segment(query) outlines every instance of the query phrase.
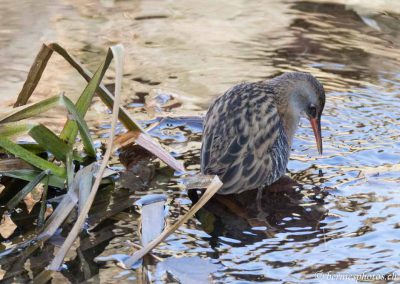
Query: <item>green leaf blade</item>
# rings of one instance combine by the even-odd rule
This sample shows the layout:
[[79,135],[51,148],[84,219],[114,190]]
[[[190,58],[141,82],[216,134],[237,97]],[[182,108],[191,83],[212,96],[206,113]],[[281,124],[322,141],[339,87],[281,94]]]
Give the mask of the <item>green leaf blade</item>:
[[61,177],[65,177],[66,171],[64,167],[60,167],[52,163],[33,154],[29,151],[25,149],[21,146],[4,137],[0,137],[0,146],[7,151],[15,156],[20,158],[30,164],[40,169],[45,170],[50,170],[54,174]]
[[54,96],[36,103],[30,105],[26,105],[19,107],[15,108],[12,112],[0,117],[0,123],[13,122],[18,121],[32,117],[42,113],[50,109],[56,105],[59,104],[59,96]]
[[23,198],[29,193],[41,182],[44,177],[50,174],[50,170],[46,170],[44,171],[43,171],[38,175],[31,181],[22,189],[7,203],[6,207],[10,210],[14,209]]
[[[94,95],[111,61],[112,57],[108,53],[105,61],[100,65],[95,73],[88,83],[80,96],[77,101],[75,106],[78,114],[82,117],[84,117],[92,101]],[[69,141],[70,144],[74,143],[77,133],[77,126],[74,121],[68,120],[61,133],[60,137],[61,139]]]
[[[25,169],[20,169],[18,170],[13,170],[5,172],[1,172],[2,175],[7,176],[12,178],[24,180],[29,182],[33,180],[40,172],[39,170]],[[64,188],[64,183],[65,179],[55,175],[50,175],[49,178],[49,185],[60,189]]]
[[43,124],[39,124],[31,129],[28,134],[41,146],[48,151],[54,155],[56,159],[65,162],[67,153],[71,151],[71,149],[68,145],[49,129],[45,126]]
[[63,95],[61,95],[61,101],[62,103],[72,115],[78,127],[85,149],[89,156],[94,157],[96,156],[96,152],[93,141],[91,137],[89,129],[86,123],[73,103],[70,99]]
[[21,122],[17,121],[19,122],[14,122],[4,123],[0,124],[0,136],[7,137],[12,137],[17,135],[26,133],[32,129],[33,127],[37,125],[37,123],[31,123]]

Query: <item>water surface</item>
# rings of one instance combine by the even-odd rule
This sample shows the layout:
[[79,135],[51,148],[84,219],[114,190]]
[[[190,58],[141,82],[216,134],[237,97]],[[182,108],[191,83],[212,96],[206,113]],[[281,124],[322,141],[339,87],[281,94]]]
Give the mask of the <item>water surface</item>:
[[[25,0],[21,2],[3,1],[0,5],[1,33],[0,96],[3,104],[10,103],[16,96],[42,40],[59,42],[94,71],[109,45],[122,42],[127,50],[124,89],[124,103],[137,118],[151,123],[155,117],[148,114],[149,104],[160,92],[167,100],[167,107],[155,111],[156,116],[165,115],[179,116],[204,114],[213,99],[237,82],[267,79],[287,71],[305,71],[313,73],[325,86],[327,98],[322,124],[325,154],[318,156],[313,136],[307,121],[303,120],[295,139],[289,166],[290,176],[303,185],[301,191],[269,193],[264,196],[264,216],[255,211],[252,196],[245,196],[238,200],[214,200],[164,243],[154,250],[154,254],[163,258],[171,256],[199,256],[211,259],[223,267],[211,277],[217,282],[272,281],[298,283],[324,281],[316,278],[316,273],[387,274],[400,272],[399,209],[400,155],[400,48],[400,5],[395,1],[264,1],[225,0],[221,1],[84,1],[67,0],[58,2]],[[137,211],[132,206],[110,219],[100,217],[100,224],[92,233],[99,238],[95,243],[82,248],[90,269],[82,271],[79,257],[73,257],[59,277],[73,282],[88,279],[118,282],[117,276],[122,270],[111,263],[98,265],[92,262],[94,256],[133,251],[125,241],[137,241]],[[199,170],[200,126],[188,123],[165,121],[151,133],[164,144],[193,171]],[[62,90],[72,97],[77,96],[83,87],[83,81],[59,58],[53,58],[34,99],[56,94]],[[167,192],[170,215],[167,222],[171,222],[188,210],[192,201],[177,179],[159,172],[149,186],[152,193]],[[97,127],[99,137],[106,133],[109,116],[99,101],[88,116],[92,126]],[[133,201],[147,192],[120,188],[110,197],[114,205],[130,196]],[[4,248],[21,241],[22,230],[1,243]],[[22,272],[19,279],[30,279],[29,273]],[[120,277],[124,279],[138,276],[133,272]],[[150,266],[151,275],[157,279],[154,266]],[[111,73],[105,77],[107,82],[113,81]],[[174,100],[168,102],[169,94],[173,94]]]

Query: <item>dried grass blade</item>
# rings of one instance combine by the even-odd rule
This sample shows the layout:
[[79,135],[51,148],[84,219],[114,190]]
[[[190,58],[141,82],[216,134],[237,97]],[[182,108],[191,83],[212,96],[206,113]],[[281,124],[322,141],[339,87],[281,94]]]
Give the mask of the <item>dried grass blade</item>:
[[170,166],[177,171],[184,173],[185,169],[181,162],[178,161],[174,158],[163,148],[153,139],[148,135],[145,133],[140,133],[135,142],[139,145],[155,155],[168,165]]
[[[5,159],[1,159],[0,162],[0,173],[3,174],[7,172],[11,172],[17,170],[22,170],[20,169],[26,170],[30,170],[34,169],[31,165],[25,162],[21,159],[17,158],[7,158]],[[35,177],[37,175],[36,173]]]
[[143,132],[134,131],[130,131],[126,133],[119,136],[116,140],[116,147],[122,147],[135,142],[136,143],[156,156],[164,162],[175,170],[181,173],[185,173],[185,169],[181,162],[178,161],[169,153],[158,143],[151,137],[147,134]]
[[114,147],[115,149],[120,148],[135,142],[137,138],[141,133],[140,131],[129,131],[127,132],[116,137],[116,138],[114,141]]
[[56,209],[48,219],[42,232],[38,237],[37,240],[41,240],[44,241],[53,236],[56,231],[61,225],[67,217],[78,202],[80,196],[80,191],[85,191],[84,187],[85,187],[87,183],[84,179],[92,180],[96,169],[94,162],[88,166],[78,171],[75,176],[74,180],[70,184],[68,192],[62,199]]
[[45,241],[51,237],[61,225],[67,217],[78,202],[77,193],[73,194],[74,191],[69,191],[64,197],[58,205],[55,211],[51,215],[47,221],[44,228],[42,232],[38,235],[37,240]]
[[94,164],[90,164],[90,165],[82,169],[77,172],[73,181],[69,183],[68,191],[66,195],[62,199],[56,209],[48,219],[42,232],[37,239],[44,241],[51,237],[64,221],[78,202],[79,196],[78,196],[81,185],[80,183],[83,176],[87,176],[89,170],[90,172],[89,177],[92,178],[93,177],[93,173],[92,169]]
[[123,73],[123,49],[122,45],[118,45],[111,47],[115,61],[116,67],[116,80],[115,97],[113,109],[113,115],[111,124],[110,135],[108,140],[107,149],[105,154],[95,181],[93,185],[87,201],[81,211],[76,222],[70,232],[68,236],[48,268],[50,270],[58,270],[63,261],[64,258],[69,249],[72,245],[82,228],[84,222],[95,197],[98,188],[102,179],[103,173],[113,150],[113,146],[112,148],[115,133],[115,129],[117,124],[120,99],[121,86]]
[[98,166],[96,163],[92,163],[92,164],[82,169],[79,173],[79,176],[77,173],[75,180],[79,184],[78,201],[78,213],[79,215],[82,211],[87,201],[90,194],[91,189],[93,185],[93,181],[94,177],[98,170]]
[[223,185],[218,176],[215,176],[213,180],[202,196],[194,206],[172,226],[166,228],[160,235],[160,236],[152,241],[147,245],[133,254],[131,257],[124,262],[125,267],[129,268],[141,258],[149,252],[170,235],[195,214],[198,210],[204,206],[207,202],[221,187]]
[[16,107],[26,104],[36,87],[49,60],[53,52],[51,49],[49,49],[43,44],[32,65],[30,69],[26,80],[21,91],[18,96],[16,103],[13,106]]

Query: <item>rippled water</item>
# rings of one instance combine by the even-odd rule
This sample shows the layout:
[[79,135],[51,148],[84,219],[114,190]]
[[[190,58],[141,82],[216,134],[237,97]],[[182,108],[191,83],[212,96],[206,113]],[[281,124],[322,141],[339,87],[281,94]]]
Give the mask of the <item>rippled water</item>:
[[[60,1],[57,5],[49,1],[25,1],[16,3],[5,1],[0,2],[1,27],[0,90],[2,103],[12,101],[19,90],[29,66],[42,40],[57,40],[94,70],[109,45],[122,41],[127,50],[127,63],[124,90],[126,106],[140,119],[151,123],[153,118],[147,115],[148,103],[158,93],[174,93],[175,99],[162,110],[171,115],[197,115],[205,112],[212,99],[234,84],[243,81],[255,81],[272,77],[283,72],[295,70],[312,72],[326,86],[327,98],[322,124],[325,154],[318,156],[311,129],[303,120],[294,142],[289,168],[290,176],[302,185],[302,189],[264,194],[263,215],[256,211],[253,194],[230,199],[215,199],[153,252],[160,257],[197,255],[213,259],[223,267],[211,277],[217,282],[275,281],[290,282],[324,282],[327,274],[314,274],[319,272],[386,275],[392,273],[400,274],[400,240],[399,236],[400,128],[400,5],[395,1],[347,1],[343,0],[321,1],[209,1],[85,1]],[[82,273],[76,260],[69,262],[62,276],[74,281],[90,278],[113,282],[121,270],[110,263],[100,266],[90,261],[94,256],[129,251],[124,242],[136,239],[136,211],[131,207],[112,219],[103,220],[94,233],[101,239],[96,244],[88,245],[85,254],[91,270]],[[151,131],[192,170],[199,170],[199,156],[201,124],[170,119]],[[37,99],[65,89],[71,97],[78,94],[84,83],[59,59],[55,59],[38,91]],[[168,192],[171,214],[167,222],[171,222],[190,208],[191,200],[177,179],[159,175],[151,184],[151,192]],[[96,104],[90,117],[102,136],[109,117],[100,103]],[[134,199],[146,192],[120,190],[111,198],[116,205],[130,194]],[[2,243],[4,247],[21,240],[17,238]],[[155,278],[155,266],[149,266]],[[76,86],[76,80],[83,83]]]

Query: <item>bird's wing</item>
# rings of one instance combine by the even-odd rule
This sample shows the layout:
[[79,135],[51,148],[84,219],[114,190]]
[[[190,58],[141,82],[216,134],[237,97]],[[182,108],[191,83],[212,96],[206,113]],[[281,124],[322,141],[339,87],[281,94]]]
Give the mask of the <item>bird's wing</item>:
[[288,157],[288,148],[287,141],[272,94],[266,89],[255,83],[250,84],[241,84],[234,87],[218,98],[210,108],[205,119],[201,153],[201,169],[204,174],[218,174],[224,183],[221,193],[233,193],[256,188],[264,184],[270,184],[282,175],[282,164],[284,173]]

